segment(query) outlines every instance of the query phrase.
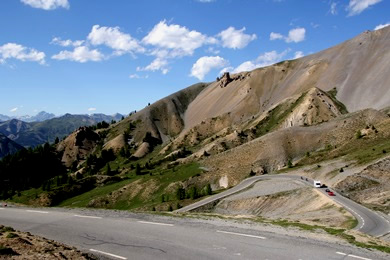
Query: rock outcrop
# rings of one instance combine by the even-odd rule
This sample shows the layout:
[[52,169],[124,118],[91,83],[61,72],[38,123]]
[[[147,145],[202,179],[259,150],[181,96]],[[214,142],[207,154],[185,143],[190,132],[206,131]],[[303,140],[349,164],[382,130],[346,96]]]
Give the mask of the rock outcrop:
[[97,143],[100,139],[100,135],[96,133],[89,127],[81,127],[70,135],[57,146],[57,151],[63,153],[62,157],[62,161],[68,168],[76,161],[85,160],[90,153],[95,149]]

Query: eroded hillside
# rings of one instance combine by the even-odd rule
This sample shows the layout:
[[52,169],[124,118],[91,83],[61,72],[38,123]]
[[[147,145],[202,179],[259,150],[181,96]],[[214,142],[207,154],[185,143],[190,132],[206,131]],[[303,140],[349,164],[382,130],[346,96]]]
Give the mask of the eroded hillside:
[[[313,168],[327,160],[346,158],[354,164],[371,163],[386,155],[383,151],[390,150],[390,120],[388,111],[390,96],[387,86],[390,82],[389,71],[390,27],[372,32],[365,32],[353,39],[319,53],[295,60],[281,62],[267,67],[231,75],[227,73],[214,82],[196,84],[164,98],[125,118],[102,129],[80,128],[58,144],[56,148],[59,157],[67,168],[71,183],[63,184],[59,178],[47,181],[58,183],[56,188],[35,188],[34,192],[22,194],[16,200],[36,204],[45,198],[46,205],[82,206],[146,210],[170,210],[184,206],[203,196],[207,196],[220,189],[231,187],[250,175],[269,174],[309,165]],[[88,189],[69,192],[63,191],[72,186],[72,181],[80,185],[88,182]],[[297,192],[292,195],[300,197],[317,195]],[[256,203],[265,207],[265,202],[259,199]],[[346,178],[345,190],[351,189]]]
[[[227,127],[241,125],[255,118],[259,118],[282,101],[307,92],[311,89],[316,88],[323,92],[329,92],[333,94],[333,100],[326,96],[319,102],[325,102],[318,109],[309,111],[304,104],[286,119],[285,125],[312,124],[327,120],[347,111],[352,112],[367,108],[381,109],[389,105],[390,95],[388,88],[390,81],[389,67],[390,27],[375,31],[367,31],[350,40],[324,51],[295,60],[281,62],[271,66],[257,69],[253,71],[224,76],[211,84],[197,84],[161,100],[134,114],[111,129],[108,141],[125,132],[130,122],[137,122],[137,126],[132,133],[132,141],[143,150],[136,155],[143,156],[152,150],[146,144],[142,144],[146,133],[150,132],[152,137],[156,138],[158,143],[168,144],[178,138],[182,140],[184,135],[190,135],[189,139],[193,140],[202,139],[217,133]],[[307,101],[314,107],[318,107],[318,101]],[[340,104],[331,104],[336,97]],[[339,107],[342,102],[346,107]],[[314,116],[318,122],[312,121]],[[330,111],[328,104],[332,105]]]

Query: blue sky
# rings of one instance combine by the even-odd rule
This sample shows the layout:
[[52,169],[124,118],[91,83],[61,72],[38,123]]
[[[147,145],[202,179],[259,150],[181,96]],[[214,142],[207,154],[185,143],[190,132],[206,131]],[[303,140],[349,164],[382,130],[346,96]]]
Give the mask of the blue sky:
[[100,113],[112,114],[117,112],[126,114],[134,110],[139,110],[148,104],[199,81],[213,81],[223,71],[237,72],[267,65],[286,59],[291,59],[316,52],[347,40],[366,30],[372,30],[390,23],[390,4],[388,0],[197,0],[115,0],[0,0],[0,114],[15,116],[28,114],[33,115],[43,110],[57,114],[71,113],[75,114]]

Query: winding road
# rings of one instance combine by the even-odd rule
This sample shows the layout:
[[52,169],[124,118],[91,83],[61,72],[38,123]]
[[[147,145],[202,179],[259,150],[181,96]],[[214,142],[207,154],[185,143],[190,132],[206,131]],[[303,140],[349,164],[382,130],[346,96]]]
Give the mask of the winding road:
[[[336,196],[329,197],[348,211],[358,220],[358,224],[354,229],[373,236],[382,236],[390,232],[390,220],[371,210],[345,197],[334,191]],[[310,186],[313,186],[313,179],[302,180],[301,176],[293,175],[279,174],[277,175],[270,175],[256,176],[248,178],[232,188],[223,192],[207,198],[175,211],[176,212],[187,212],[217,201],[244,190],[248,188],[258,181],[266,179],[289,178],[292,180],[298,180]],[[318,188],[321,192],[328,196],[324,188]]]
[[59,208],[20,208],[8,207],[0,209],[0,224],[13,227],[18,230],[25,231],[64,243],[92,253],[103,259],[247,259],[297,259],[310,259],[361,260],[388,259],[388,255],[355,247],[347,244],[318,239],[316,235],[311,235],[304,233],[300,235],[296,231],[288,233],[280,230],[270,232],[269,228],[232,221],[215,219],[209,220],[204,220],[132,213],[124,211],[63,209]]
[[[383,253],[362,249],[346,244],[322,240],[305,235],[300,235],[267,229],[263,227],[227,220],[204,220],[181,217],[171,217],[148,214],[139,214],[126,211],[48,208],[0,207],[0,224],[58,241],[92,253],[103,259],[238,259],[343,259],[351,260],[356,259],[364,260],[383,259],[388,259],[389,255]],[[356,217],[359,223],[356,229],[362,232],[376,236],[383,235],[389,231],[389,223],[386,219],[374,212],[338,194],[332,199],[344,207]],[[178,210],[177,212],[186,212],[216,201],[248,188],[257,181],[269,178],[290,178],[312,185],[312,180],[301,180],[300,176],[286,175],[269,175],[248,178],[233,188]]]

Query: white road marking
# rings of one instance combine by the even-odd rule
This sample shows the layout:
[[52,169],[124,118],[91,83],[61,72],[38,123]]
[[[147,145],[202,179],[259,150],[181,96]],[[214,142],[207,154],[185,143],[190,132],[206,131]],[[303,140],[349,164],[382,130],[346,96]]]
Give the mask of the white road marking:
[[120,259],[126,260],[128,258],[120,256],[105,252],[93,249],[90,249],[91,252],[94,252],[109,256]]
[[355,258],[365,260],[371,260],[373,259],[363,257],[350,254],[348,254],[341,252],[336,252],[336,254],[343,255],[343,256]]
[[221,233],[229,234],[233,235],[242,236],[261,239],[267,239],[264,237],[258,236],[246,234],[232,232],[224,231],[217,230],[216,232]]
[[44,211],[30,210],[26,210],[27,212],[38,213],[44,214],[48,214],[50,212]]
[[78,215],[74,215],[74,217],[86,218],[97,219],[102,219],[102,217],[90,216]]
[[368,260],[372,260],[368,258],[367,258],[354,255],[350,254],[347,256],[359,259]]
[[226,250],[227,248],[222,246],[221,248],[221,246],[213,245],[213,249],[219,250],[220,249]]
[[152,222],[142,221],[138,221],[138,223],[147,224],[157,225],[168,226],[175,226],[172,224],[162,223]]

